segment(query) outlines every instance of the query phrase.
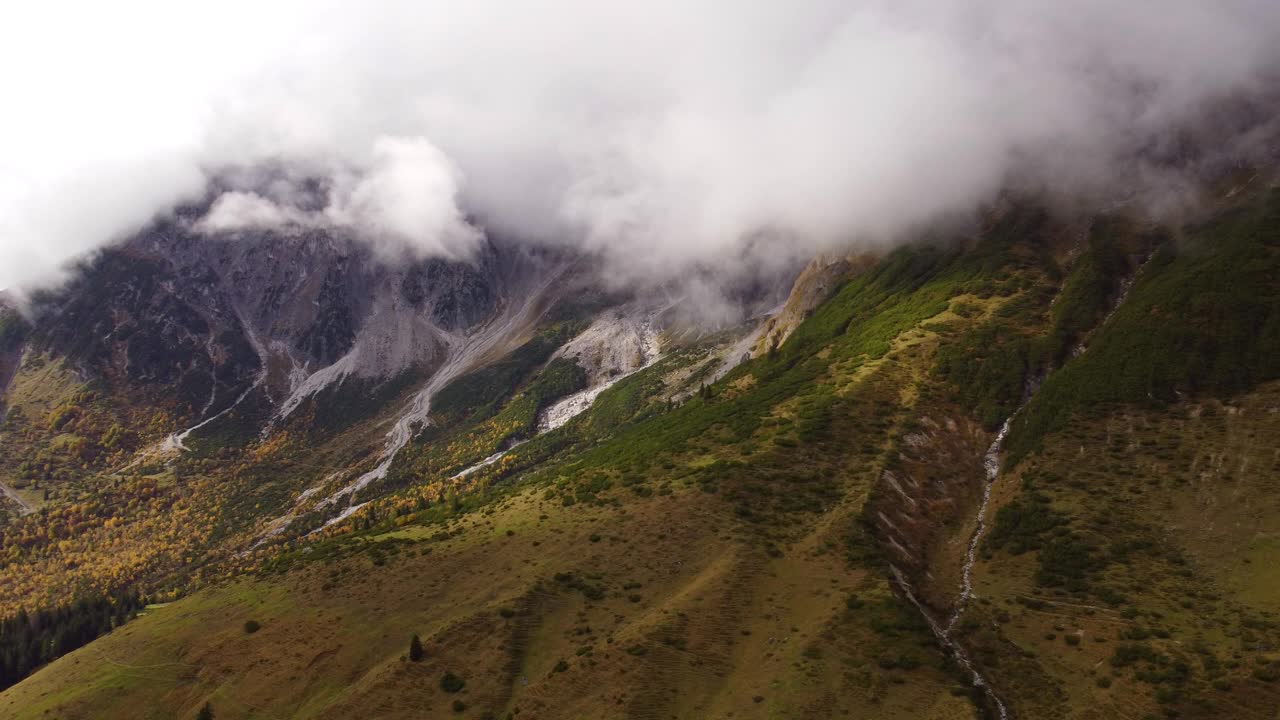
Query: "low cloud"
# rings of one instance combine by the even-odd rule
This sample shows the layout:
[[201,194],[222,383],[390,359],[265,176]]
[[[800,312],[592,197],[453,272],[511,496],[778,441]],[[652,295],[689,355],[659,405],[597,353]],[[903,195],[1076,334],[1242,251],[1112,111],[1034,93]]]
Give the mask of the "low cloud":
[[[271,227],[330,225],[352,231],[393,259],[406,252],[465,258],[485,229],[536,242],[566,244],[602,254],[622,277],[653,279],[750,255],[752,266],[854,243],[890,243],[910,227],[987,202],[1012,182],[1102,196],[1134,192],[1136,184],[1178,184],[1163,170],[1142,165],[1171,129],[1195,122],[1215,103],[1269,91],[1280,59],[1280,5],[1270,0],[1135,0],[1131,2],[1023,0],[801,0],[785,3],[653,0],[644,3],[542,2],[371,2],[183,3],[125,0],[102,9],[52,1],[16,9],[0,31],[0,64],[7,110],[0,118],[0,286],[44,281],[69,258],[129,233],[181,200],[202,197],[210,183],[240,173],[200,223],[211,234]],[[324,189],[319,203],[303,185],[313,180]],[[263,167],[284,168],[266,181],[254,175]]]
[[[369,243],[387,258],[394,260],[406,251],[417,256],[469,257],[482,237],[482,232],[466,221],[458,207],[458,172],[446,156],[423,138],[382,138],[374,142],[369,164],[365,167],[332,169],[325,173],[322,204],[314,209],[305,209],[315,202],[315,192],[301,192],[288,177],[265,182],[266,191],[228,190],[218,195],[207,212],[196,224],[198,229],[210,234],[238,233],[244,231],[329,227],[346,230]],[[258,183],[251,172],[246,179]],[[313,179],[299,178],[296,183]]]

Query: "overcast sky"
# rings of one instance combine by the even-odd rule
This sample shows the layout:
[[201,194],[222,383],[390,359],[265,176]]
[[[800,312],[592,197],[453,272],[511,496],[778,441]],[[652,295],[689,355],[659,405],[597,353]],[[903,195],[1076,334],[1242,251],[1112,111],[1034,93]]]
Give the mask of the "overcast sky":
[[[387,2],[118,0],[109,3],[45,0],[6,6],[0,30],[0,287],[47,280],[65,260],[136,229],[177,201],[200,195],[210,174],[272,166],[282,174],[221,197],[199,227],[210,234],[263,226],[328,225],[351,229],[393,258],[401,250],[464,257],[480,235],[474,223],[522,237],[598,249],[629,273],[648,274],[737,253],[749,242],[769,253],[800,256],[853,241],[882,241],[915,224],[989,200],[1014,172],[1038,174],[1064,186],[1097,184],[1118,157],[1225,94],[1252,92],[1280,61],[1280,3],[1273,0],[801,0],[750,2],[724,0]],[[325,207],[298,208],[292,178],[323,177],[332,187]]]

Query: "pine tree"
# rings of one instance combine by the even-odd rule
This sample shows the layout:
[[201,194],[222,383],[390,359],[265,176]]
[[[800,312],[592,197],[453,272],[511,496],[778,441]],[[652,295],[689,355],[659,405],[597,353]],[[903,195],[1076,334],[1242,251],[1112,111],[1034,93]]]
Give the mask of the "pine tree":
[[424,655],[424,650],[421,642],[419,636],[415,634],[411,640],[409,651],[409,657],[411,661],[416,662],[420,661]]
[[210,703],[206,702],[202,707],[196,716],[196,720],[214,720],[214,715]]

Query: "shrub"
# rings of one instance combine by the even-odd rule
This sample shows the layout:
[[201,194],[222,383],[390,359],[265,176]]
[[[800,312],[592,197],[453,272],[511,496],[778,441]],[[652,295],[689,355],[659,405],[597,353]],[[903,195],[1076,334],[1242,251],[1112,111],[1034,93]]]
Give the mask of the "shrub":
[[1082,584],[1088,573],[1099,566],[1097,559],[1092,555],[1090,547],[1073,534],[1067,534],[1048,541],[1041,550],[1038,559],[1039,565],[1035,580],[1039,585],[1050,586],[1067,585],[1069,589],[1076,589],[1075,585]]
[[214,720],[214,715],[210,703],[206,702],[201,708],[195,716],[196,720]]
[[256,620],[250,619],[245,622],[243,627],[245,634],[252,634],[257,632],[261,627],[260,623]]
[[562,573],[555,573],[554,579],[558,582],[579,591],[589,600],[602,600],[605,596],[605,591],[601,586],[593,584],[571,573]]
[[440,683],[441,688],[446,692],[451,693],[456,693],[462,690],[465,686],[465,680],[451,672],[446,671],[441,678]]
[[1122,667],[1130,665],[1140,660],[1151,662],[1156,661],[1156,653],[1148,646],[1135,643],[1125,643],[1117,646],[1110,660],[1111,664],[1116,667]]
[[913,655],[907,654],[902,654],[897,659],[896,666],[904,670],[912,670],[918,668],[920,665],[920,660]]
[[1035,499],[1024,496],[1002,507],[997,511],[994,524],[987,540],[989,546],[996,549],[1007,548],[1011,554],[1020,554],[1043,547],[1045,534],[1066,523],[1066,518],[1061,514],[1051,509],[1048,503],[1039,502]]

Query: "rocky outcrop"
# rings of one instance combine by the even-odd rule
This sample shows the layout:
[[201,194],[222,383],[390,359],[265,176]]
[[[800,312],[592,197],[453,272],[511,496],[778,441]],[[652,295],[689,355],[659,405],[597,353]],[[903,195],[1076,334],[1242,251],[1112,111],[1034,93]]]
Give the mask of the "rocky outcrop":
[[789,336],[808,316],[810,312],[825,300],[846,280],[869,268],[875,262],[875,257],[869,254],[837,256],[823,254],[814,257],[798,275],[784,304],[764,321],[751,349],[751,355],[756,356],[782,344]]

